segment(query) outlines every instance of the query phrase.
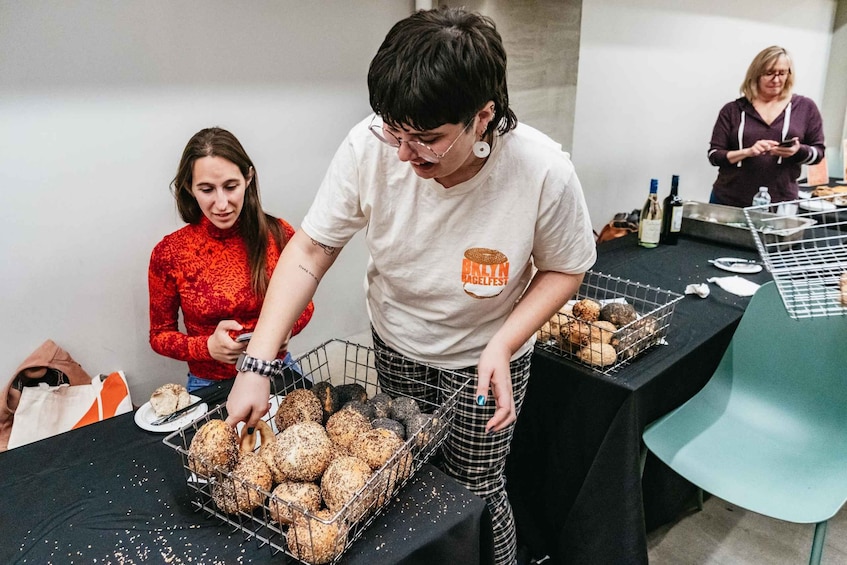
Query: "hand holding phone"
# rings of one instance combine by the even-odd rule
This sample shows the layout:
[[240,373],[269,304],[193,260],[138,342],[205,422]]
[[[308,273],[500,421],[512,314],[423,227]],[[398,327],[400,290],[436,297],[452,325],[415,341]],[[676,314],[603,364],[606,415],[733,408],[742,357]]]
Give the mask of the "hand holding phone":
[[245,342],[250,340],[252,336],[252,332],[247,332],[249,333],[244,333],[237,336],[235,339],[236,342],[239,343]]
[[797,138],[793,138],[783,141],[778,144],[778,147],[790,147],[794,145],[797,140]]

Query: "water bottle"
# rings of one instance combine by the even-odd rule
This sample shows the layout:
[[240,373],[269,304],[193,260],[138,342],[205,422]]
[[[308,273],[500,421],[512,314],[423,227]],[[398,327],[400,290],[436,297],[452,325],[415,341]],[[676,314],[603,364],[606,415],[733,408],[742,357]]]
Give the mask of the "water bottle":
[[771,202],[771,198],[767,187],[762,186],[753,198],[752,203],[753,206],[768,206]]

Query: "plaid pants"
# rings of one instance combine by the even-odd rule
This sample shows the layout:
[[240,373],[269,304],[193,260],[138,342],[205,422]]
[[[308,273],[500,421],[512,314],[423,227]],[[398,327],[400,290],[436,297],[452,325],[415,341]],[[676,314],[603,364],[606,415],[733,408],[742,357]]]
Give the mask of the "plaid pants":
[[[476,404],[476,366],[452,371],[442,370],[421,364],[389,348],[376,333],[372,331],[376,358],[376,366],[381,389],[393,397],[399,394],[421,398],[440,404],[441,399],[431,398],[433,391],[440,389],[449,393],[460,389],[455,414],[450,432],[442,447],[440,464],[443,470],[461,484],[485,500],[491,515],[494,535],[495,562],[499,565],[512,565],[516,562],[517,546],[513,514],[505,489],[504,469],[514,430],[514,424],[501,431],[487,434],[485,430],[486,423],[494,414],[496,407],[491,394],[483,407]],[[515,408],[518,414],[523,402],[530,372],[531,352],[510,363]],[[468,376],[472,377],[469,385],[462,387]],[[415,386],[416,381],[430,384]]]

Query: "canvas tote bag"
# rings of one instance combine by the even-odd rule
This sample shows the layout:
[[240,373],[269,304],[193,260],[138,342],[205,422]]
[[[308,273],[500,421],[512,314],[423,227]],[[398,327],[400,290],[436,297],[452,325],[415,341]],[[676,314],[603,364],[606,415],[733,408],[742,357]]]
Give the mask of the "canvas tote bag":
[[0,397],[0,450],[22,445],[133,410],[125,374],[121,370],[105,376],[97,376],[92,379],[70,355],[51,340],[47,340],[20,365]]
[[58,386],[50,386],[44,383],[23,388],[10,435],[8,447],[10,449],[109,418],[133,410],[129,391],[123,371],[112,373],[101,380],[101,376],[94,376],[87,385],[76,385],[62,384]]

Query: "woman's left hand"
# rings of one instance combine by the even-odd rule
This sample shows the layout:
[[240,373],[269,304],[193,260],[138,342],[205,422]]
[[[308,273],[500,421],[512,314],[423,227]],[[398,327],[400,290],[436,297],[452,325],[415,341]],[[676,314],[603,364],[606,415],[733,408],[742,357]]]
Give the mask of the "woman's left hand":
[[495,402],[496,410],[492,418],[486,423],[486,432],[499,431],[516,421],[516,413],[510,369],[510,363],[511,353],[507,347],[499,346],[492,340],[481,354],[478,368],[477,399],[482,398],[486,401],[490,390]]

